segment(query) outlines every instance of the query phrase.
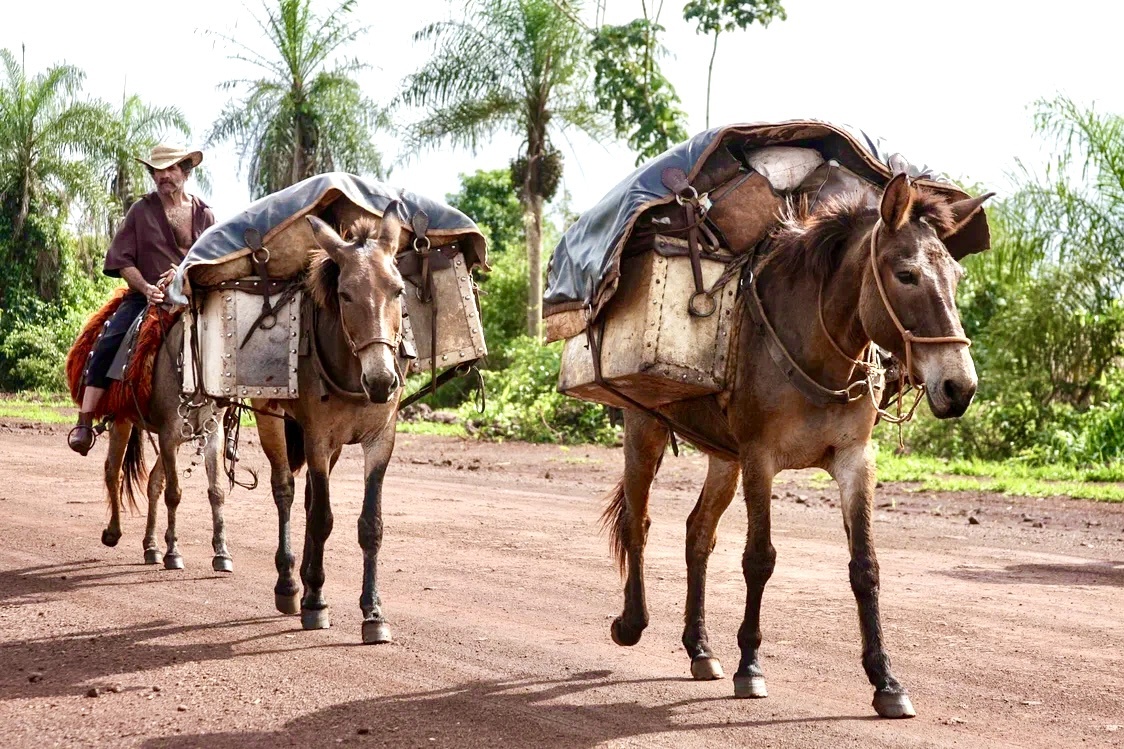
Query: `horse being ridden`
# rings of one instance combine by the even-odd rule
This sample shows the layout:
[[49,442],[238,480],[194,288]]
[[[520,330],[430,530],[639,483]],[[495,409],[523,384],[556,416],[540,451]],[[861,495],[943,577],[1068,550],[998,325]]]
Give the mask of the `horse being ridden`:
[[[736,697],[765,697],[767,693],[759,659],[761,595],[774,569],[776,554],[770,538],[770,500],[774,475],[785,469],[821,467],[837,480],[850,554],[850,582],[858,607],[863,646],[862,663],[875,692],[873,706],[881,717],[915,716],[907,691],[891,673],[879,614],[879,569],[873,545],[872,510],[876,479],[871,437],[880,393],[864,357],[872,341],[905,362],[910,383],[922,384],[932,412],[939,418],[960,417],[972,400],[978,382],[954,300],[961,268],[941,242],[961,228],[989,195],[950,204],[915,187],[904,174],[890,180],[880,198],[873,190],[832,198],[804,215],[791,214],[770,242],[756,276],[747,275],[743,282],[734,384],[729,392],[660,409],[669,420],[730,449],[726,454],[711,451],[705,484],[687,522],[688,587],[683,638],[695,679],[722,678],[722,668],[708,642],[704,611],[706,567],[720,517],[732,501],[741,474],[749,525],[742,565],[747,591],[744,619],[737,636],[741,657],[734,679]],[[623,646],[636,644],[648,622],[643,577],[643,555],[649,524],[649,492],[670,435],[665,423],[649,414],[629,409],[624,428],[625,470],[605,512],[614,551],[627,574],[623,613],[611,624],[612,639]],[[774,362],[788,357],[790,377]]]
[[[383,478],[393,450],[400,389],[405,379],[398,351],[402,340],[404,283],[394,260],[404,233],[392,202],[379,224],[367,217],[354,223],[343,239],[319,218],[308,216],[320,251],[313,255],[307,282],[310,300],[303,313],[313,315],[309,356],[301,357],[298,367],[299,399],[279,401],[254,401],[254,406],[288,418],[257,418],[260,441],[271,467],[271,485],[279,516],[279,544],[276,557],[278,579],[275,589],[275,606],[284,613],[300,613],[305,630],[329,627],[328,605],[324,595],[324,546],[334,524],[329,495],[329,476],[345,444],[362,444],[365,462],[365,490],[358,526],[358,540],[363,551],[362,636],[364,643],[389,642],[390,634],[377,590],[377,559],[383,536],[381,512]],[[295,559],[290,546],[290,513],[294,492],[294,473],[306,461],[309,468],[305,487],[306,531],[300,573],[305,594],[299,598],[293,571]],[[329,389],[327,398],[320,397],[322,382]]]
[[[108,419],[108,447],[103,470],[111,519],[102,534],[102,543],[113,548],[121,539],[121,512],[126,502],[134,509],[141,484],[147,482],[147,520],[143,546],[145,563],[156,564],[160,558],[156,532],[159,497],[163,494],[168,514],[163,561],[166,569],[183,569],[184,563],[176,543],[176,512],[181,499],[176,451],[183,442],[205,440],[204,457],[212,515],[213,570],[230,572],[233,568],[225,537],[223,510],[225,494],[220,482],[219,460],[223,434],[219,408],[208,401],[193,409],[181,409],[181,375],[177,364],[182,347],[183,319],[173,321],[161,310],[148,307],[124,380],[113,384],[99,404]],[[68,356],[67,372],[76,401],[82,401],[87,358],[112,302],[89,321]],[[146,477],[143,432],[156,434],[159,447],[158,461]]]

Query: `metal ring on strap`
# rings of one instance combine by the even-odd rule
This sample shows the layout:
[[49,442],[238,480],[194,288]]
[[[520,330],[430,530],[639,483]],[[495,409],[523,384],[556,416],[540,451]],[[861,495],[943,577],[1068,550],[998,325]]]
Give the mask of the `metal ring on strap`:
[[270,250],[264,246],[252,251],[252,254],[255,262],[262,264],[268,263],[270,259]]
[[[692,294],[688,303],[688,311],[693,317],[705,318],[714,314],[718,306],[717,302],[711,294],[707,291],[699,291]],[[709,309],[702,308],[698,307],[696,301],[701,298],[709,301]]]

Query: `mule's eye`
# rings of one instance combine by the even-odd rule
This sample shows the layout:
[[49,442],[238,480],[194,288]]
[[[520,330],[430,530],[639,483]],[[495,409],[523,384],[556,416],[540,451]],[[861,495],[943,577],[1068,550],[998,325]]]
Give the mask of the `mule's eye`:
[[895,274],[897,280],[903,284],[910,285],[918,285],[919,281],[918,274],[914,271],[900,271]]
[[340,290],[339,295],[340,300],[345,303],[352,303],[352,298],[350,294],[346,292]]

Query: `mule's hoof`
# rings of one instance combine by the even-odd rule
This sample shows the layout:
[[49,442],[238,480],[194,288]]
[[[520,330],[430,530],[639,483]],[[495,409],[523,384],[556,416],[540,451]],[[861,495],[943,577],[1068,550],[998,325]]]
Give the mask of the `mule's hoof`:
[[611,624],[611,637],[614,643],[620,646],[631,646],[635,645],[640,641],[643,629],[638,629],[634,630],[624,625],[621,617],[617,617]]
[[145,549],[144,554],[144,560],[145,564],[152,565],[159,563],[160,559],[160,555],[158,549]]
[[766,698],[768,694],[764,677],[760,676],[740,677],[734,676],[734,697],[741,699],[750,698],[755,699]]
[[112,533],[108,528],[102,531],[101,542],[108,547],[115,547],[118,543],[121,537],[121,533]]
[[227,556],[214,556],[212,562],[212,567],[215,572],[233,573],[233,561],[231,557]]
[[183,557],[177,553],[173,555],[165,555],[163,559],[164,566],[166,570],[180,570],[184,569],[184,564]]
[[720,662],[717,658],[701,655],[692,660],[691,665],[691,671],[692,677],[696,680],[716,680],[724,678],[724,673]]
[[872,704],[878,715],[884,718],[896,719],[901,718],[911,718],[916,716],[916,712],[908,695],[904,693],[896,693],[876,691]]
[[392,641],[389,625],[383,621],[364,621],[362,624],[362,640],[364,644],[381,644],[388,643]]
[[330,627],[330,621],[328,609],[306,609],[302,608],[300,611],[302,628],[306,630],[326,629]]
[[275,607],[281,613],[287,615],[295,615],[301,613],[300,600],[300,594],[296,593],[289,595],[275,593]]

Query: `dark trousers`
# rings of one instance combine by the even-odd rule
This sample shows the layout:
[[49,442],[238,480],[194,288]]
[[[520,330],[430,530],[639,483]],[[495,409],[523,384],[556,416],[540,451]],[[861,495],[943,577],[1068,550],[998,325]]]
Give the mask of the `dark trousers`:
[[138,317],[143,314],[147,306],[147,300],[144,295],[131,291],[124,299],[107,324],[105,329],[96,343],[86,369],[85,382],[88,387],[108,388],[112,382],[108,375],[111,364],[129,329]]

